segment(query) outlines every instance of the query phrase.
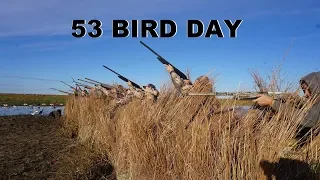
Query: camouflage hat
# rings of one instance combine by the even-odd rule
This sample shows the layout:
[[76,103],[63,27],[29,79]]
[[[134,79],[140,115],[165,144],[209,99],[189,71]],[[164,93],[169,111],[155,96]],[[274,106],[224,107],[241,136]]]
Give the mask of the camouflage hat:
[[143,86],[144,88],[149,87],[155,89],[157,88],[152,84],[148,84],[147,86]]

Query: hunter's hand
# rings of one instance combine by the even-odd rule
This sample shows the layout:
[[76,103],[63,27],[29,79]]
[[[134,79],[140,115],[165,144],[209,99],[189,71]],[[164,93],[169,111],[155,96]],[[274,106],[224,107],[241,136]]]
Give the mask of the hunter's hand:
[[143,89],[145,90],[143,91],[150,92],[151,88],[147,86]]
[[170,65],[165,65],[167,71],[170,73],[174,71],[174,68],[169,64]]
[[183,81],[185,85],[191,85],[191,81],[188,79],[184,79]]
[[258,94],[257,96],[260,97],[252,101],[255,102],[261,106],[271,106],[273,101],[274,100],[270,97],[262,94]]
[[132,85],[131,81],[129,81],[127,82],[128,86],[132,86]]

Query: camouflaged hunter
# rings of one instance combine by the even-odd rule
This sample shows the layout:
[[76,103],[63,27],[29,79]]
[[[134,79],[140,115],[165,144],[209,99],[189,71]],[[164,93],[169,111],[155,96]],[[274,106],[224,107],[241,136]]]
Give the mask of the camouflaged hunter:
[[[320,122],[320,95],[319,97],[320,91],[320,72],[313,72],[305,76],[300,79],[300,85],[304,92],[305,96],[305,102],[307,102],[307,100],[314,99],[315,101],[311,108],[310,108],[300,125],[297,131],[297,135],[296,138],[298,139],[302,138],[306,139],[309,134],[310,130],[313,130]],[[271,107],[276,112],[280,110],[280,108],[285,109],[294,109],[298,110],[301,106],[299,106],[292,104],[288,103],[284,103],[279,100],[275,100],[265,95],[260,95],[260,97],[253,101],[263,106],[267,105]]]
[[159,94],[159,92],[153,84],[148,84],[147,86],[143,86],[144,90],[147,100],[150,100],[154,102],[157,101]]
[[[320,121],[320,100],[319,96],[320,92],[320,72],[313,72],[309,74],[300,79],[300,84],[305,94],[305,98],[310,99],[315,98],[316,100],[315,104],[314,104],[308,112],[306,116],[301,124],[301,129],[307,128],[309,129],[315,127]],[[280,107],[281,105],[282,107],[283,108],[294,108],[293,106],[289,104],[285,104],[278,100],[274,100],[271,106],[274,110],[278,111]]]
[[173,67],[169,64],[170,65],[165,65],[167,71],[170,75],[172,82],[174,86],[177,90],[179,92],[184,95],[188,93],[192,87],[192,84],[190,80],[188,79],[184,79],[179,76],[178,73],[176,73]]
[[134,86],[133,85],[131,81],[128,81],[127,84],[129,87],[128,91],[127,89],[127,94],[131,99],[131,97],[135,97],[139,99],[143,99],[144,98],[144,94],[143,90]]

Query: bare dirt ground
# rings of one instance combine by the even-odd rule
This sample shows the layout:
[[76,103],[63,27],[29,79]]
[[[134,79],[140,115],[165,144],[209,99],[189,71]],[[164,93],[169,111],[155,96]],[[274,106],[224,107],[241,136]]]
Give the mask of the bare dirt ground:
[[61,121],[43,116],[32,116],[27,115],[23,116],[6,116],[0,117],[0,179],[102,179],[115,179],[111,176],[112,168],[107,162],[107,161],[91,152],[86,148],[78,144],[75,139],[63,135],[61,127]]

